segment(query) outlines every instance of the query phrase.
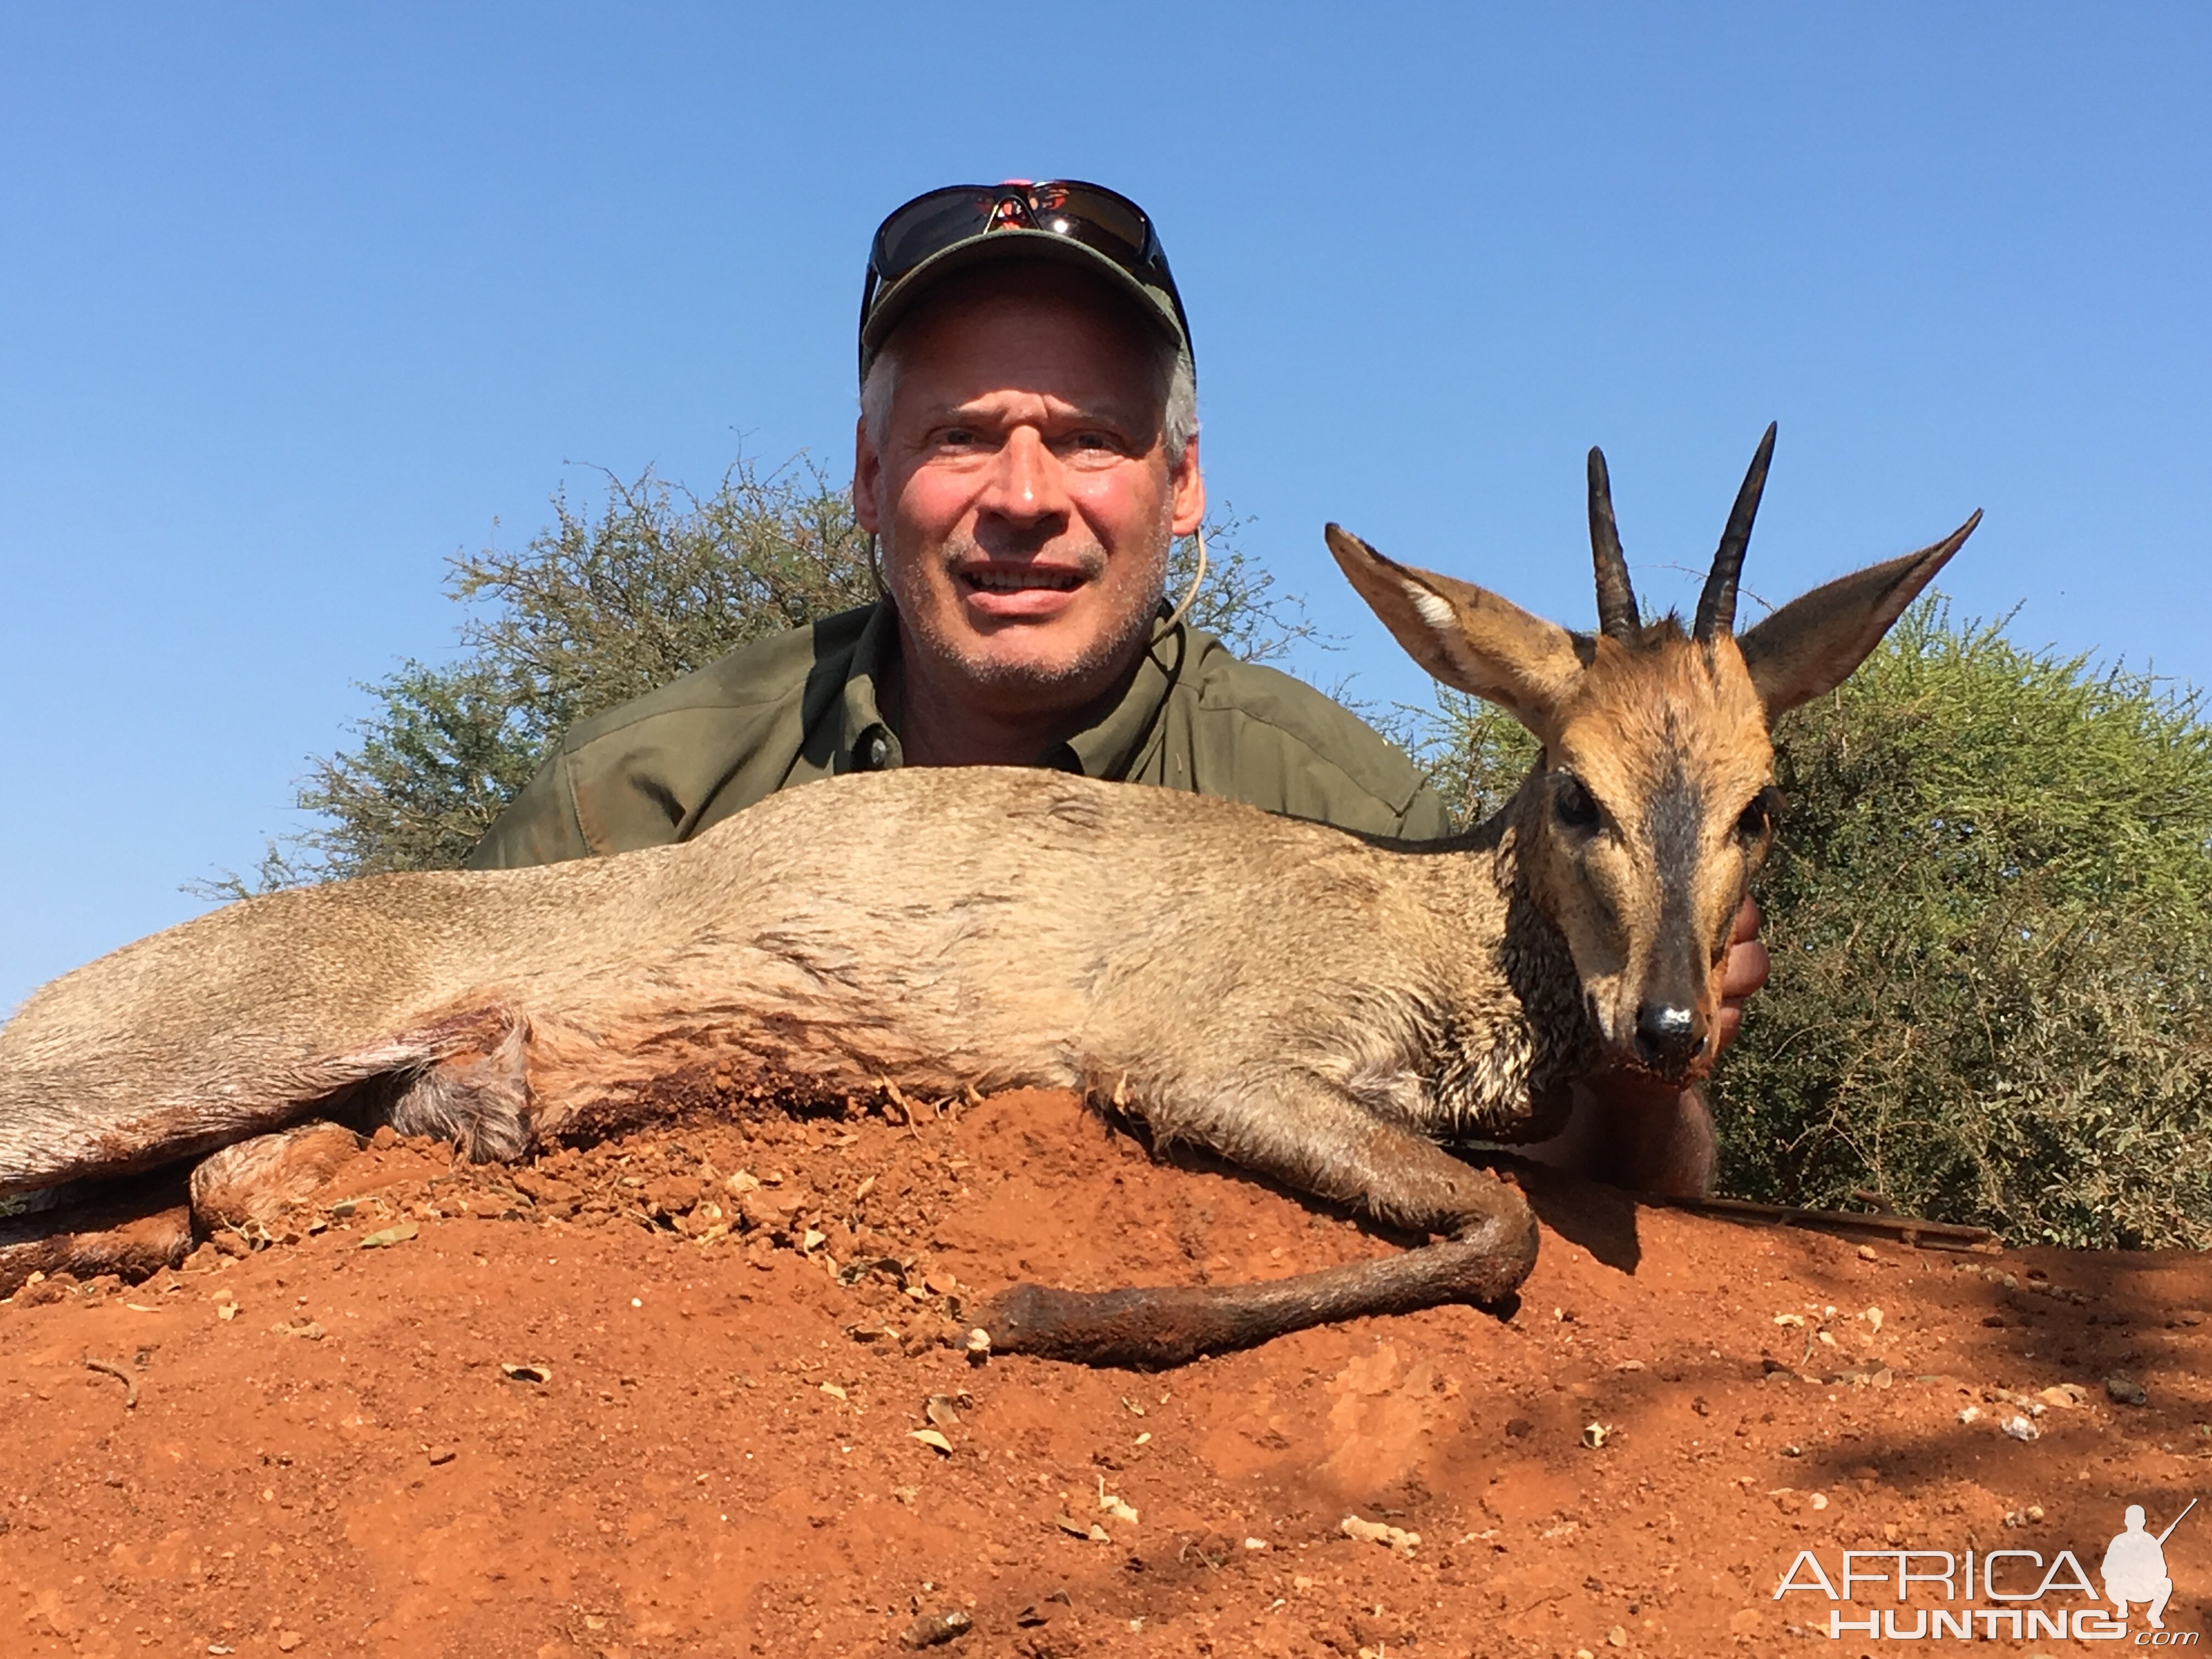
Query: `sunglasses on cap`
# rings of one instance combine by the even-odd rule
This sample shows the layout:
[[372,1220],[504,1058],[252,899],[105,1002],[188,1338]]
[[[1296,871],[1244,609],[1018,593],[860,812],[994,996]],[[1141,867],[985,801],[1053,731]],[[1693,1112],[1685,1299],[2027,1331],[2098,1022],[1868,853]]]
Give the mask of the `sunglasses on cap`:
[[1165,296],[1187,349],[1191,333],[1164,250],[1149,216],[1130,199],[1102,186],[1075,179],[945,186],[921,195],[893,211],[880,225],[872,243],[860,315],[864,336],[869,318],[887,293],[937,254],[995,231],[1024,231],[1066,238],[1099,256],[1137,283]]

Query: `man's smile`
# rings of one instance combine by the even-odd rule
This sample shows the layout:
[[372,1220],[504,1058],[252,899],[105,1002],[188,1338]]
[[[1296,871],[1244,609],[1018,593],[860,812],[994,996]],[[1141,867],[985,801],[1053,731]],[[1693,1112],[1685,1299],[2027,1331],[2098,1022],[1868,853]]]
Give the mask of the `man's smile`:
[[1084,573],[1074,568],[1035,565],[989,566],[963,570],[960,574],[962,580],[974,589],[999,592],[1039,588],[1071,591],[1084,580]]
[[953,572],[956,588],[966,610],[980,623],[1048,622],[1060,617],[1075,603],[1078,591],[1089,581],[1091,573],[1079,566],[1024,561],[979,562],[960,565]]

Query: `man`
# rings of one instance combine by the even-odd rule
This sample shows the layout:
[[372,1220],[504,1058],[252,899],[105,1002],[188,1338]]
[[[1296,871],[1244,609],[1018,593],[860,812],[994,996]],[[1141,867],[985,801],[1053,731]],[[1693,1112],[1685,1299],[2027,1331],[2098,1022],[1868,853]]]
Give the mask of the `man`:
[[[1042,766],[1216,795],[1365,833],[1425,841],[1448,832],[1447,812],[1408,760],[1345,709],[1290,677],[1236,659],[1217,640],[1183,625],[1162,593],[1171,543],[1196,531],[1205,513],[1189,326],[1156,231],[1135,204],[1095,185],[1063,181],[936,190],[893,212],[872,242],[859,328],[861,401],[853,490],[857,520],[880,546],[884,600],[745,648],[648,696],[579,723],[471,856],[472,868],[511,867],[687,839],[771,793],[838,774],[911,764]],[[1710,1182],[1712,1131],[1699,1098],[1626,1080],[1578,1112],[1584,1163],[1639,1185],[1680,1191]],[[1765,977],[1747,906],[1728,987],[1739,1000]]]

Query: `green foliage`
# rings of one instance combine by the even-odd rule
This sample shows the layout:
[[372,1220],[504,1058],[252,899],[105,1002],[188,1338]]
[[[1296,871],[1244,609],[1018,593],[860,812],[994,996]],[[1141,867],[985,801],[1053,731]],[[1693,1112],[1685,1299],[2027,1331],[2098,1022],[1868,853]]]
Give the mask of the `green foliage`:
[[[1273,575],[1257,564],[1242,548],[1239,538],[1245,521],[1231,517],[1209,520],[1204,529],[1206,560],[1204,577],[1185,617],[1189,625],[1217,635],[1234,653],[1249,662],[1268,662],[1283,659],[1301,641],[1332,650],[1335,642],[1310,623],[1303,599],[1279,591]],[[1179,538],[1170,551],[1165,592],[1171,603],[1180,603],[1199,574],[1197,538]]]
[[647,473],[629,483],[604,473],[606,495],[595,514],[574,509],[563,490],[553,497],[554,520],[518,553],[494,548],[453,558],[447,591],[466,607],[455,659],[441,667],[410,659],[367,690],[377,708],[354,727],[357,745],[313,761],[295,803],[320,821],[283,848],[272,843],[254,875],[200,884],[196,890],[216,897],[392,871],[457,866],[570,724],[701,667],[744,642],[872,599],[875,591],[865,537],[854,522],[847,494],[807,467],[765,474],[741,459],[704,498]]
[[1761,890],[1775,970],[1718,1078],[1725,1184],[1740,1195],[1831,1206],[1871,1189],[1907,1211],[1994,1226],[2014,1241],[2101,1247],[2212,1243],[2212,738],[2198,698],[2136,675],[2018,649],[1993,626],[1954,626],[1942,607],[1923,604],[1838,693],[1796,713],[1778,734],[1780,782],[1789,805]]
[[1515,718],[1480,699],[1438,685],[1431,709],[1400,706],[1382,715],[1364,710],[1374,725],[1415,757],[1458,826],[1480,823],[1502,808],[1517,790],[1537,758],[1537,742]]
[[[410,659],[368,690],[377,707],[353,728],[356,745],[313,762],[295,802],[319,821],[283,846],[271,843],[254,873],[195,884],[192,890],[215,899],[390,871],[457,866],[570,724],[697,670],[749,641],[872,601],[877,591],[866,536],[854,521],[848,491],[807,466],[765,474],[740,460],[704,498],[647,473],[629,483],[605,473],[605,498],[595,514],[576,510],[562,491],[553,497],[554,520],[518,553],[491,548],[453,558],[447,591],[467,608],[454,660],[441,667]],[[1238,545],[1234,519],[1208,524],[1208,571],[1188,617],[1255,661],[1319,638],[1297,599],[1283,594]],[[1195,544],[1186,538],[1170,554],[1170,590],[1179,600],[1196,571]]]

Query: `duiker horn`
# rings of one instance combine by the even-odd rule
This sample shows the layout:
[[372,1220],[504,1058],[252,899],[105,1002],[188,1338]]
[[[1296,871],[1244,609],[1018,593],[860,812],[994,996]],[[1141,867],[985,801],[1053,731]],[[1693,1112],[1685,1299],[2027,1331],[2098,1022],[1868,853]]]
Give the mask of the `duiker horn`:
[[1734,505],[1704,588],[1695,616],[1692,638],[1704,642],[1732,630],[1740,571],[1766,479],[1778,426],[1771,422],[1762,437]]
[[1607,466],[1601,449],[1593,446],[1588,456],[1589,514],[1601,632],[1625,643],[1634,643],[1641,631],[1640,617],[1620,538],[1610,494]]

